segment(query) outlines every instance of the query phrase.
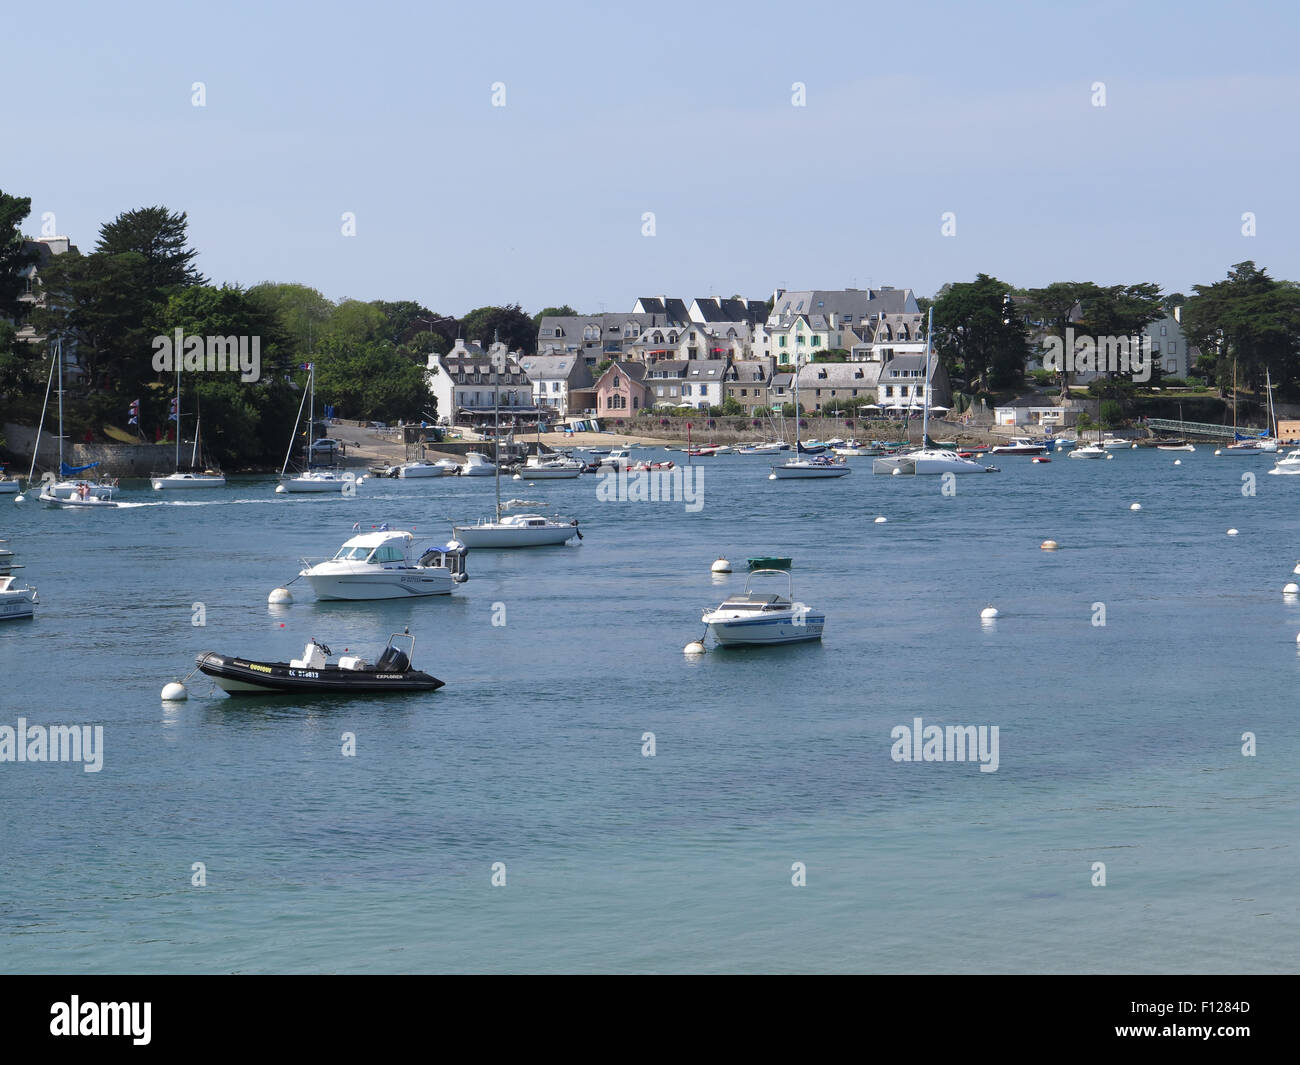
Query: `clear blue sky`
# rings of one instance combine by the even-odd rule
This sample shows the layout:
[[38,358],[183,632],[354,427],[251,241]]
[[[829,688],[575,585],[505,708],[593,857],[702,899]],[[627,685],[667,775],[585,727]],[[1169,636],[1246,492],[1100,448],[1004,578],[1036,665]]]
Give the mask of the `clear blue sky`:
[[[201,269],[217,282],[298,281],[335,298],[417,299],[443,314],[517,300],[530,312],[565,301],[584,311],[628,311],[637,295],[768,295],[773,287],[911,286],[923,295],[983,270],[1025,287],[1056,280],[1157,281],[1172,291],[1221,278],[1231,264],[1253,258],[1276,276],[1300,279],[1295,113],[1300,97],[1300,13],[1277,3],[959,3],[657,4],[501,3],[61,3],[4,5],[0,189],[33,198],[32,232],[45,211],[86,251],[101,224],[122,210],[159,203],[188,212]],[[206,108],[191,107],[192,82],[206,83]],[[945,211],[956,212],[956,237],[940,236]],[[1244,211],[1256,213],[1257,237],[1241,235]],[[793,82],[806,83],[806,107],[791,106]],[[492,107],[492,83],[506,84],[506,107]],[[345,211],[356,214],[356,237],[339,233]],[[641,236],[644,211],[655,212],[656,236]],[[1106,107],[1091,105],[1096,81],[1105,82]]]

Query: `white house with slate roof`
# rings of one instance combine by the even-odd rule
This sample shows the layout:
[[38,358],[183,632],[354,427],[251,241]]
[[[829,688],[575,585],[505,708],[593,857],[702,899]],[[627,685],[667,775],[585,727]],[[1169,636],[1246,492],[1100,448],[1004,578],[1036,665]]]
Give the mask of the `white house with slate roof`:
[[533,404],[539,408],[554,411],[561,419],[579,411],[570,410],[570,394],[579,390],[590,390],[594,385],[591,370],[582,355],[575,353],[566,355],[543,355],[521,356],[520,365],[532,386]]
[[[922,354],[898,355],[882,365],[879,373],[876,402],[885,409],[896,407],[906,408],[923,406],[926,398],[926,383],[925,376],[926,356]],[[952,396],[949,380],[940,360],[932,356],[930,362],[930,406],[951,406]]]
[[796,353],[811,355],[817,351],[838,348],[848,350],[863,339],[862,329],[868,328],[883,315],[920,313],[912,290],[883,287],[878,289],[775,291],[771,311],[765,323],[756,328],[752,349],[754,356],[775,356],[779,362],[790,362]]
[[[517,361],[521,356],[509,353],[506,366],[499,376],[499,384],[488,353],[482,353],[477,344],[467,347],[458,340],[456,349],[446,355],[430,353],[427,360],[426,379],[430,392],[436,397],[438,416],[451,424],[458,424],[475,415],[483,415],[499,406],[504,419],[514,410],[519,413],[532,410],[532,387]],[[492,346],[504,350],[504,344]]]
[[601,315],[549,316],[543,318],[538,326],[537,351],[539,355],[581,354],[583,363],[592,368],[603,360],[621,357],[625,344],[634,339],[639,328],[629,329],[628,315],[602,314]]

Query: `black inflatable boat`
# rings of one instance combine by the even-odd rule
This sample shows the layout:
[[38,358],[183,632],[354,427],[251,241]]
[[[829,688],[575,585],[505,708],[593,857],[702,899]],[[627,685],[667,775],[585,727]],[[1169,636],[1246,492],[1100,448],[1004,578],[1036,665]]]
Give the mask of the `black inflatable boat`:
[[303,658],[287,662],[261,662],[207,651],[196,656],[196,667],[231,695],[281,694],[288,693],[325,694],[432,691],[444,686],[444,682],[412,667],[415,638],[406,633],[392,635],[380,658],[373,665],[357,656],[344,655],[334,664],[327,662],[332,653],[328,647],[312,639],[305,648]]

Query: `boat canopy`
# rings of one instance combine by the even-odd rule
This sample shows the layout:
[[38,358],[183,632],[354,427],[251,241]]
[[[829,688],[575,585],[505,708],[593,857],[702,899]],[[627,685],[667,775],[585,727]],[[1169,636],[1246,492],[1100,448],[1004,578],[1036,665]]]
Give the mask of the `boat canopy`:
[[61,476],[66,477],[72,476],[99,466],[100,462],[96,461],[83,466],[72,466],[66,463],[61,463]]

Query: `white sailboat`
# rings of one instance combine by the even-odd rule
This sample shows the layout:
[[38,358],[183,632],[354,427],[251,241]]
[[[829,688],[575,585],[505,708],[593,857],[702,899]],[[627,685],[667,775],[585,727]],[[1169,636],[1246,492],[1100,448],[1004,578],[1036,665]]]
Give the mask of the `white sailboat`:
[[198,489],[209,489],[225,487],[226,479],[220,472],[208,469],[198,471],[199,455],[200,423],[196,398],[196,422],[190,470],[182,470],[180,461],[182,413],[181,406],[181,367],[179,356],[176,360],[176,428],[175,471],[165,475],[149,475],[153,490]]
[[[79,467],[68,467],[64,462],[64,435],[62,366],[63,360],[61,338],[55,337],[55,365],[51,373],[57,368],[59,421],[59,477],[72,479],[55,480],[52,475],[46,474],[37,498],[48,506],[64,509],[92,509],[115,508],[119,505],[113,499],[117,481],[107,482],[74,479],[76,474],[98,466],[98,462]],[[28,479],[31,486],[45,411],[44,407],[34,447],[32,471]],[[46,401],[48,404],[48,384]]]
[[[276,489],[277,494],[292,493],[320,493],[342,492],[351,484],[354,490],[358,482],[351,473],[345,473],[333,467],[317,468],[312,465],[314,437],[314,379],[315,367],[314,362],[308,365],[308,389],[303,398],[280,476],[281,480]],[[310,402],[308,440],[305,454],[307,465],[306,471],[294,477],[286,474],[301,417],[303,405]]]
[[[483,520],[473,525],[453,525],[453,536],[469,548],[517,548],[558,545],[563,544],[575,536],[582,538],[577,521],[566,522],[536,514],[521,514],[504,516],[500,495],[500,442],[499,389],[500,371],[507,355],[498,341],[494,343],[491,355],[495,375],[494,398],[496,429],[494,436],[496,443],[495,462],[489,463],[495,476],[496,504],[494,521]],[[466,460],[476,457],[471,453]]]
[[833,458],[819,454],[809,455],[803,453],[801,442],[801,411],[799,403],[799,382],[800,356],[796,352],[794,378],[794,396],[796,439],[794,455],[783,463],[771,465],[771,479],[821,479],[842,477],[850,474],[853,470],[842,457]]
[[953,450],[932,446],[928,432],[928,421],[930,405],[933,320],[933,308],[930,308],[927,325],[926,370],[923,412],[923,425],[922,444],[920,448],[903,454],[883,457],[873,459],[873,474],[940,475],[950,473],[959,475],[990,472],[995,469],[961,457]]

